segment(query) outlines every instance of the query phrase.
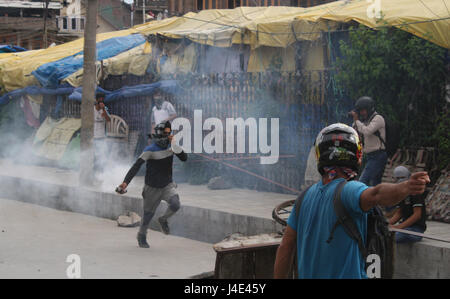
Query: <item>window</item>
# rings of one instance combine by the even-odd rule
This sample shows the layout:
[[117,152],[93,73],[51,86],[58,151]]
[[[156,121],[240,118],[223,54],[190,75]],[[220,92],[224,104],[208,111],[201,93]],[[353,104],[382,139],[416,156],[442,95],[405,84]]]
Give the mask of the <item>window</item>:
[[84,31],[85,24],[85,20],[86,19],[82,18],[80,20],[80,30],[83,31]]
[[203,0],[197,0],[197,9],[198,11],[203,9]]
[[63,21],[62,28],[63,30],[67,30],[68,29],[67,18],[65,17],[61,20]]
[[76,30],[77,28],[77,23],[76,25],[77,21],[76,23],[77,19],[76,18],[72,18],[71,21],[71,28],[72,30]]

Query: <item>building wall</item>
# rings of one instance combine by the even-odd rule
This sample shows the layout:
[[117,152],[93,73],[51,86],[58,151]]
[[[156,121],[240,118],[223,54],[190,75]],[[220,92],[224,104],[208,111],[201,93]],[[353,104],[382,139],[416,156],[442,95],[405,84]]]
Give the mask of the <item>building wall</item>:
[[[29,49],[41,49],[44,45],[44,9],[40,8],[24,8],[20,6],[15,7],[0,7],[0,44],[8,44],[20,46]],[[49,46],[52,42],[56,42],[56,36],[57,29],[56,22],[56,17],[60,10],[52,9],[48,10],[46,25],[48,44]]]
[[328,3],[336,0],[168,0],[169,12],[172,15],[178,15],[186,13],[192,11],[197,11],[205,9],[231,9],[242,6],[285,6],[308,7]]
[[[97,33],[108,32],[131,27],[131,11],[127,5],[123,4],[121,0],[99,0],[98,3]],[[85,23],[86,15],[85,0],[66,0],[68,3],[67,7],[63,7],[60,12],[59,21],[59,27],[61,34],[77,37],[83,35],[84,29],[84,25],[80,27],[81,23]],[[67,22],[70,24],[72,19],[76,19],[77,24],[79,24],[76,29],[63,27],[63,22]],[[140,19],[135,17],[135,24],[142,23],[142,14]]]

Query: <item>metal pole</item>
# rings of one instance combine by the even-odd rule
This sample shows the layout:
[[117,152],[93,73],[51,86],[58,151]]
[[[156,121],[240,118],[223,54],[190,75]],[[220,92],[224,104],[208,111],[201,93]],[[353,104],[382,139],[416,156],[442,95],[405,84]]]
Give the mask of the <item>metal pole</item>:
[[146,22],[145,17],[145,0],[141,0],[144,2],[142,2],[142,6],[143,20],[143,24]]
[[134,25],[134,5],[135,7],[134,0],[131,6],[131,27],[135,26]]

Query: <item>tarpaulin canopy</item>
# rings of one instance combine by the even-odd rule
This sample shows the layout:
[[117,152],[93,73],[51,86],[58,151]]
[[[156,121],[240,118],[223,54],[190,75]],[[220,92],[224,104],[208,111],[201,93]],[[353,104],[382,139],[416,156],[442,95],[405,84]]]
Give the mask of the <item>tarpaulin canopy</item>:
[[19,52],[26,51],[26,49],[18,46],[10,45],[0,45],[0,53],[6,53]]
[[25,95],[66,95],[72,93],[74,89],[74,87],[67,85],[63,86],[56,88],[48,88],[37,86],[30,86],[12,91],[0,97],[0,105],[3,105],[14,99],[19,98]]
[[[47,87],[54,88],[58,86],[60,81],[83,67],[83,52],[80,52],[73,55],[41,66],[36,70],[31,73],[36,77],[43,87]],[[96,51],[97,53],[97,60],[101,60],[109,58],[140,45],[145,42],[145,38],[139,34],[133,34],[128,36],[117,37],[102,41],[97,43]]]
[[[372,28],[383,26],[392,26],[409,32],[450,50],[450,5],[446,5],[447,0],[401,0],[379,1],[354,0],[352,1],[337,1],[322,5],[307,8],[297,7],[239,7],[234,9],[204,10],[197,13],[188,13],[183,16],[170,18],[138,25],[130,29],[99,34],[97,36],[97,45],[101,50],[103,41],[114,43],[122,40],[131,42],[128,46],[119,47],[116,51],[103,55],[99,49],[98,60],[113,58],[125,52],[129,52],[120,58],[109,62],[123,64],[119,68],[109,65],[109,70],[113,73],[130,71],[143,74],[144,70],[137,70],[135,65],[130,69],[132,60],[130,55],[135,47],[142,45],[145,36],[154,35],[177,39],[188,39],[197,43],[220,47],[229,47],[235,44],[249,45],[253,51],[260,47],[287,47],[299,40],[315,40],[321,36],[321,32],[334,31],[341,22],[356,22]],[[84,40],[82,38],[71,42],[42,50],[30,51],[8,54],[0,54],[0,85],[2,93],[38,84],[54,87],[63,80],[75,86],[79,85],[82,71],[80,64]],[[142,68],[146,68],[148,61],[143,55],[136,63],[142,63]],[[137,33],[143,36],[137,35],[132,38],[130,36]],[[379,16],[383,16],[381,23]],[[137,53],[144,53],[141,49]]]
[[[11,54],[0,54],[0,86],[6,91],[10,91],[28,86],[36,85],[39,83],[37,80],[31,73],[36,70],[41,66],[45,64],[57,61],[81,52],[83,49],[84,39],[82,38],[66,43],[45,49],[32,51],[28,51]],[[97,43],[101,42],[101,41],[137,33],[133,28],[128,30],[124,30],[105,33],[97,34]]]
[[[383,26],[393,26],[409,32],[446,48],[450,48],[450,5],[446,4],[447,0],[400,0],[378,1],[354,0],[352,1],[337,1],[322,5],[307,8],[297,7],[241,7],[231,10],[204,10],[197,13],[188,13],[183,16],[136,26],[134,28],[143,34],[157,34],[173,38],[188,38],[195,42],[215,46],[228,47],[232,44],[249,44],[253,49],[260,46],[285,47],[297,40],[313,40],[319,37],[321,31],[332,30],[338,23],[354,21],[372,28]],[[379,22],[379,16],[383,16],[383,23]],[[376,3],[381,3],[378,8]]]
[[[132,97],[143,96],[147,96],[151,95],[158,89],[168,93],[176,93],[181,91],[180,87],[175,80],[165,80],[149,84],[143,84],[132,86],[124,86],[118,90],[110,91],[103,90],[106,96],[105,97],[104,102],[107,103],[115,101]],[[71,95],[69,96],[69,100],[81,101],[82,95],[82,88],[80,87],[75,89]]]
[[66,148],[75,132],[81,128],[81,119],[77,118],[63,118],[55,120],[48,116],[36,132],[33,148],[36,155],[53,160],[60,160],[64,153]]
[[[181,88],[175,80],[164,80],[148,84],[143,84],[132,86],[125,86],[117,90],[110,91],[97,86],[96,93],[105,93],[105,103],[107,103],[130,97],[151,95],[158,89],[162,90],[163,92],[172,93],[172,94],[180,92]],[[12,100],[27,95],[54,95],[58,96],[65,95],[69,95],[68,99],[81,102],[82,96],[82,88],[80,87],[76,88],[68,85],[64,85],[54,89],[36,86],[31,86],[10,92],[0,97],[0,105],[7,104]]]

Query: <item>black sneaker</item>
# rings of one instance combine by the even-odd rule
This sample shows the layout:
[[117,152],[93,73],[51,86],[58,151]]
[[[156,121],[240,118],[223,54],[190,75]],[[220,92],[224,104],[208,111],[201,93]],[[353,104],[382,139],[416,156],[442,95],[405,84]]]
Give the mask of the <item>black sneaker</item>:
[[149,245],[146,240],[146,235],[138,233],[137,236],[138,243],[139,247],[144,248],[149,248]]
[[167,235],[170,234],[170,230],[168,225],[168,221],[161,217],[158,220],[159,223],[161,228],[162,232]]

